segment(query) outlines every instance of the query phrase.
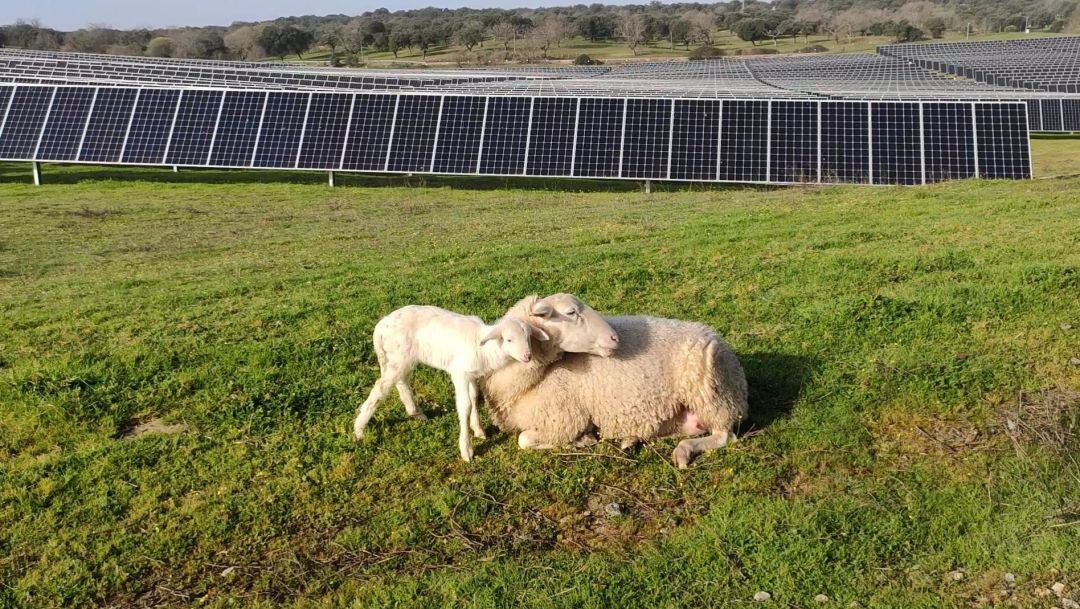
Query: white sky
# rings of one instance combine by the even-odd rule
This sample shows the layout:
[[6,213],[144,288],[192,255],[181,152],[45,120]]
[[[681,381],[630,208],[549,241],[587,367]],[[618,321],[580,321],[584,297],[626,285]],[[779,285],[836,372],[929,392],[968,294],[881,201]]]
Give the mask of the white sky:
[[[583,0],[341,0],[332,0],[310,3],[281,0],[33,0],[5,0],[0,3],[0,24],[11,23],[18,19],[38,19],[46,26],[62,30],[72,30],[91,24],[103,24],[118,28],[219,25],[227,25],[235,21],[258,21],[280,17],[308,14],[342,14],[355,15],[381,7],[396,10],[435,6],[449,8],[468,6],[474,8],[513,8],[582,4]],[[646,0],[605,0],[605,3],[618,4],[642,3]]]

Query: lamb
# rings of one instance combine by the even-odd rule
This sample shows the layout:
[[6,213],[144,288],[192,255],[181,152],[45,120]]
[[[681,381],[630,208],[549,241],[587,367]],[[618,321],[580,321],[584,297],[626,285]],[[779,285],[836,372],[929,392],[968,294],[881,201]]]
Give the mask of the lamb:
[[610,355],[618,345],[619,337],[599,314],[571,295],[557,294],[544,299],[529,296],[516,303],[495,326],[487,326],[478,317],[468,317],[435,307],[423,306],[403,307],[380,320],[373,333],[373,341],[382,373],[354,420],[354,437],[359,440],[377,405],[395,384],[408,416],[426,418],[417,408],[408,380],[409,375],[419,362],[448,372],[454,381],[459,427],[459,447],[463,460],[470,461],[474,454],[466,423],[477,438],[486,437],[478,416],[476,380],[514,362],[529,363],[535,344],[551,345],[546,350],[552,353],[572,352]]
[[609,358],[569,353],[564,355],[544,344],[538,345],[530,362],[512,364],[488,376],[481,385],[493,420],[503,431],[517,431],[519,447],[535,449],[594,442],[594,432],[602,438],[622,440],[625,445],[667,436],[685,437],[671,455],[677,467],[686,468],[699,453],[721,447],[734,438],[734,426],[748,414],[747,384],[743,368],[730,348],[708,326],[682,321],[639,316],[606,318],[621,339],[618,350]]

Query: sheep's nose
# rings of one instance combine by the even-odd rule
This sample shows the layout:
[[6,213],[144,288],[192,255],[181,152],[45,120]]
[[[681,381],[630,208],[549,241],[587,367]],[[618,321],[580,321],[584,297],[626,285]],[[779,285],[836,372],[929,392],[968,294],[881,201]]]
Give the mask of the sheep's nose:
[[613,343],[618,344],[619,342],[619,338],[617,334],[613,334],[609,337]]
[[524,362],[530,362],[532,357],[531,354],[532,353],[525,353],[523,357]]

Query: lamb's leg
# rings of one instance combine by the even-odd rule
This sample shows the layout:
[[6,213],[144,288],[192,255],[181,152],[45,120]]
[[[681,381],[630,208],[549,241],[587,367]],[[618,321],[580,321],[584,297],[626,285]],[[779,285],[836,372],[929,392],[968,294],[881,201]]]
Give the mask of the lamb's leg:
[[359,407],[357,416],[354,421],[353,436],[355,440],[360,440],[368,423],[373,415],[376,408],[389,391],[403,376],[401,369],[396,367],[387,367],[376,382],[364,403]]
[[717,449],[726,445],[729,441],[734,439],[734,434],[727,431],[719,431],[706,436],[684,439],[677,445],[672,454],[672,461],[681,469],[685,469],[697,456],[706,451]]
[[535,430],[523,430],[518,437],[518,444],[520,449],[530,449],[539,450],[556,448],[554,445],[543,441],[539,433]]
[[639,442],[638,438],[624,438],[620,444],[620,449],[625,451],[630,450],[636,447]]
[[486,434],[480,420],[478,402],[479,401],[478,388],[476,382],[472,381],[469,385],[469,393],[471,409],[470,412],[470,427],[475,438],[486,439]]
[[396,383],[397,391],[406,411],[407,416],[423,421],[427,421],[427,416],[421,411],[418,408],[415,401],[415,397],[409,384],[410,377],[407,375]]
[[454,376],[453,381],[455,392],[455,401],[459,425],[459,448],[462,459],[467,462],[471,461],[474,455],[471,439],[469,424],[471,406],[470,387],[471,381],[464,376]]
[[573,446],[576,448],[584,448],[592,446],[598,443],[599,441],[596,435],[590,432],[582,435],[573,442]]

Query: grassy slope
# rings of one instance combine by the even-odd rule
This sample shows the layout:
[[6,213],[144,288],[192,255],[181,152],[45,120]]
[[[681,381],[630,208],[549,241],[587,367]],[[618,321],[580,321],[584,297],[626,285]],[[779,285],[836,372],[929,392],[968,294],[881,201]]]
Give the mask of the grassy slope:
[[[1080,180],[954,183],[923,188],[728,189],[640,194],[606,183],[593,192],[379,185],[326,189],[318,175],[130,170],[48,169],[51,186],[27,187],[25,166],[0,166],[0,606],[56,607],[101,604],[251,606],[255,599],[307,606],[503,606],[526,603],[535,607],[724,606],[769,589],[782,606],[806,606],[821,592],[841,606],[930,607],[967,605],[1000,589],[1004,570],[1018,574],[1017,606],[1031,606],[1034,588],[1058,579],[1080,585],[1080,525],[1080,473],[1075,460],[1033,440],[1059,421],[1032,415],[1051,390],[1079,390],[1077,294],[1080,289]],[[450,386],[439,373],[418,373],[415,389],[432,422],[406,421],[395,399],[379,412],[364,443],[345,438],[354,408],[376,374],[368,336],[379,315],[408,302],[432,303],[492,317],[523,293],[573,290],[602,311],[649,313],[708,322],[730,340],[748,369],[755,433],[682,473],[667,464],[670,440],[625,456],[606,444],[584,456],[520,452],[504,433],[478,444],[479,460],[469,466],[456,459]],[[183,433],[116,439],[132,423],[157,416],[188,427]],[[1003,431],[1027,391],[1016,446]],[[626,513],[608,518],[603,507],[614,500]],[[956,567],[968,570],[962,582],[945,581]]]
[[[658,41],[638,47],[636,55],[626,46],[614,41],[591,42],[579,37],[575,37],[563,42],[559,47],[551,49],[548,54],[552,60],[570,60],[584,53],[595,59],[620,61],[685,57],[696,45],[692,45],[688,48],[677,44],[673,50],[667,41]],[[770,48],[782,53],[796,52],[810,45],[823,45],[831,52],[860,52],[873,51],[877,46],[894,42],[889,36],[858,36],[837,44],[829,36],[817,35],[808,38],[800,37],[795,42],[790,38],[777,39],[775,45],[771,40],[754,45],[739,38],[727,30],[718,30],[714,35],[714,46],[729,52],[755,47]],[[948,31],[940,41],[993,40],[1004,40],[1051,36],[1042,32],[1032,34],[1014,33],[1001,33],[979,34],[967,37],[961,32]],[[388,52],[364,53],[365,61],[374,66],[395,61],[420,61],[424,57],[418,48],[400,50],[397,57]],[[465,50],[461,45],[433,47],[427,55],[428,63],[455,62]],[[329,50],[317,50],[304,55],[305,61],[325,62],[329,60]],[[501,41],[487,41],[484,46],[489,50],[502,50]],[[474,51],[483,52],[483,48],[477,47]]]

